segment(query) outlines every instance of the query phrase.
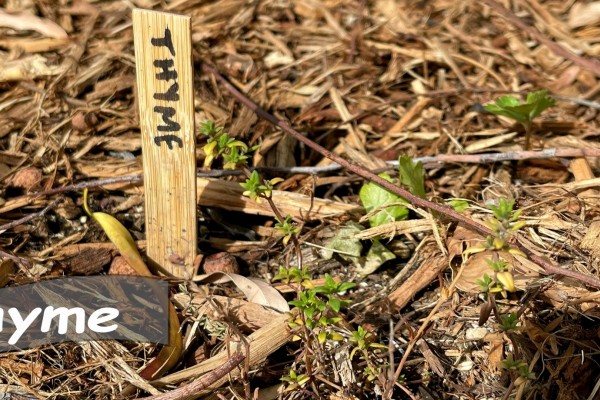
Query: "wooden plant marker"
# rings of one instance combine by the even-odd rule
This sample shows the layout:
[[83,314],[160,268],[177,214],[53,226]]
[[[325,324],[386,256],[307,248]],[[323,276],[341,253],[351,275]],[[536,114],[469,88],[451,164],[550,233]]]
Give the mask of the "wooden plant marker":
[[142,143],[145,196],[145,218],[147,242],[147,252],[150,262],[158,265],[178,277],[189,278],[193,275],[193,263],[196,253],[197,234],[196,229],[196,182],[193,71],[191,52],[191,17],[146,10],[133,9],[133,25],[138,97]]

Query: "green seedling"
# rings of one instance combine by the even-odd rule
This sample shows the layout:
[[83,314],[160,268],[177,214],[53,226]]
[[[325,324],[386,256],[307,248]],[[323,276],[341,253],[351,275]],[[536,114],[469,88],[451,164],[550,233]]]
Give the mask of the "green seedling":
[[487,206],[492,212],[492,216],[483,223],[492,230],[492,234],[487,236],[485,242],[467,249],[463,252],[464,256],[485,251],[491,253],[492,257],[485,260],[494,274],[484,274],[482,279],[476,281],[487,301],[480,310],[480,325],[488,320],[491,310],[495,310],[495,316],[499,314],[494,298],[488,295],[501,294],[504,298],[508,297],[507,292],[516,292],[514,277],[510,263],[501,256],[506,253],[514,255],[526,256],[521,250],[511,247],[510,239],[515,233],[525,226],[525,222],[520,220],[521,210],[514,210],[514,200],[508,200],[501,198],[496,205]]
[[480,286],[481,290],[481,292],[486,293],[490,293],[494,292],[494,289],[496,285],[496,283],[488,274],[484,274],[483,278],[476,281],[476,283]]
[[340,309],[348,306],[350,302],[344,300],[340,300],[336,295],[344,292],[356,286],[356,284],[351,282],[338,282],[334,281],[330,274],[325,274],[325,285],[314,288],[315,293],[318,293],[326,295],[328,300],[327,302],[329,306],[335,313],[339,313]]
[[[291,322],[290,326],[294,327],[304,325],[316,334],[319,342],[323,343],[327,340],[341,340],[344,338],[338,333],[333,331],[333,327],[337,325],[342,319],[339,315],[341,309],[348,306],[351,302],[341,299],[336,295],[354,287],[355,283],[345,282],[337,282],[328,274],[326,274],[324,285],[311,289],[300,291],[296,300],[288,302],[289,304],[296,307],[301,310],[303,314],[302,318],[298,318]],[[280,274],[283,279],[294,279],[290,277],[292,273],[284,271],[280,268]],[[303,279],[300,276],[296,279]]]
[[243,142],[231,137],[229,133],[223,131],[223,127],[216,127],[213,121],[206,121],[200,124],[199,133],[207,137],[207,142],[203,149],[205,155],[204,168],[210,167],[215,158],[222,157],[224,161],[224,169],[234,169],[247,166],[247,162],[249,157],[249,153],[253,152],[259,146],[249,147]]
[[510,246],[509,240],[511,236],[525,225],[525,221],[519,221],[521,210],[513,210],[514,204],[514,200],[507,201],[505,198],[500,198],[498,206],[490,205],[487,207],[493,212],[493,217],[487,219],[484,224],[493,231],[492,235],[488,235],[485,242],[477,246],[472,247],[464,251],[465,255],[473,254],[487,250],[502,251],[517,255],[526,256],[523,252]]
[[529,371],[529,366],[525,361],[521,360],[514,360],[512,355],[508,355],[506,359],[499,363],[500,368],[512,371],[517,374],[517,378],[515,384],[518,386],[526,383],[527,380],[531,379],[535,379],[535,374]]
[[[386,204],[406,203],[407,201],[401,197],[385,189],[374,183],[370,182],[363,185],[359,192],[359,196],[367,212],[371,212],[375,210],[384,208],[368,219],[371,227],[373,227],[392,222],[408,218],[408,209],[401,205],[393,205],[384,209]],[[406,156],[401,156],[398,161],[398,169],[400,178],[400,182],[408,188],[410,192],[422,198],[425,198],[424,176],[424,170],[421,162],[414,163],[410,157]],[[392,183],[396,183],[389,174],[381,173],[380,177]]]
[[356,352],[359,351],[366,355],[366,352],[370,349],[377,349],[375,348],[385,349],[388,347],[380,343],[375,343],[376,336],[372,333],[359,326],[356,331],[352,331],[352,336],[348,339],[352,342],[356,344],[356,346],[350,354],[350,359],[352,360]]
[[[388,204],[401,203],[406,203],[406,200],[372,182],[363,185],[359,192],[359,196],[367,212],[370,212],[383,207]],[[406,207],[398,205],[394,205],[383,209],[368,219],[371,227],[375,227],[383,224],[406,219],[409,213]],[[393,180],[390,175],[383,173],[378,175],[384,179],[393,183]]]
[[287,376],[281,378],[282,381],[287,382],[287,386],[285,390],[287,392],[300,388],[310,381],[310,377],[304,374],[297,374],[294,370],[290,370]]
[[283,178],[275,178],[268,181],[263,182],[260,176],[256,170],[251,173],[249,178],[243,183],[239,183],[245,190],[243,193],[244,196],[247,196],[257,203],[261,203],[263,198],[270,198],[275,184],[283,181]]
[[425,171],[422,162],[418,162],[414,163],[412,159],[408,156],[404,155],[398,158],[398,167],[401,183],[407,187],[412,194],[424,199],[426,196],[424,183]]
[[278,218],[276,223],[274,229],[283,237],[283,244],[286,245],[292,237],[292,236],[296,235],[300,233],[300,228],[297,224],[292,221],[292,217],[290,215],[286,215],[285,219],[281,222]]
[[487,111],[496,115],[504,116],[512,119],[520,123],[524,128],[526,136],[525,145],[525,149],[529,150],[530,138],[533,128],[532,121],[546,109],[554,105],[557,102],[547,94],[547,90],[540,90],[528,94],[525,103],[521,103],[516,97],[511,95],[502,96],[495,100],[495,104],[491,104],[484,106]]
[[508,313],[510,314],[502,315],[500,317],[500,321],[499,328],[503,331],[507,332],[511,332],[517,330],[519,321],[519,318],[516,313]]
[[468,210],[469,205],[468,201],[461,199],[453,199],[448,201],[446,203],[456,211],[459,212],[465,211],[467,208]]
[[311,275],[306,267],[301,269],[297,267],[292,267],[288,269],[282,266],[281,266],[277,275],[273,279],[273,281],[280,281],[286,284],[294,283],[298,283],[303,287],[309,289],[313,289],[314,287],[311,280]]

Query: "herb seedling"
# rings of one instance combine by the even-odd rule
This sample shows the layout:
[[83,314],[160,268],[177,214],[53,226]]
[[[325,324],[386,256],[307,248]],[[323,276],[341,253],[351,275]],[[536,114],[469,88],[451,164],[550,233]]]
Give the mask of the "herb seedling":
[[304,374],[298,374],[295,370],[290,370],[287,376],[282,377],[281,380],[288,383],[288,384],[285,390],[287,392],[300,388],[310,381],[310,377]]
[[204,168],[209,168],[215,158],[222,156],[225,162],[224,169],[234,169],[241,165],[246,165],[248,157],[247,153],[254,150],[254,148],[250,148],[243,142],[231,137],[229,133],[223,131],[223,127],[216,127],[213,121],[206,121],[200,124],[199,132],[203,135],[207,136],[207,142],[203,149],[205,155]]
[[529,371],[529,366],[525,361],[521,360],[514,360],[512,355],[508,355],[506,359],[500,362],[500,367],[507,370],[512,371],[518,376],[515,383],[518,386],[525,384],[527,380],[535,378],[535,374]]

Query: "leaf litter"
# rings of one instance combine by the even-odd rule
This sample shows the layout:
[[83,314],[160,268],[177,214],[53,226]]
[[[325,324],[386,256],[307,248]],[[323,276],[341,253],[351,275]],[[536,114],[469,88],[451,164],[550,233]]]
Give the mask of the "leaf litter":
[[[239,103],[209,74],[202,72],[201,63],[213,65],[261,106],[330,150],[374,170],[385,168],[384,160],[445,155],[446,160],[423,164],[425,197],[439,203],[463,198],[471,206],[460,213],[480,222],[489,216],[485,206],[501,197],[516,199],[526,225],[518,239],[531,251],[565,269],[598,277],[599,269],[597,156],[575,156],[466,164],[458,156],[524,151],[526,134],[518,123],[484,113],[484,107],[509,94],[526,101],[528,94],[545,88],[558,102],[534,121],[531,149],[598,150],[598,70],[590,59],[597,55],[598,19],[597,2],[517,1],[507,10],[494,0],[475,2],[377,0],[373,1],[286,1],[170,2],[161,10],[191,15],[194,45],[196,126],[209,119],[251,146],[258,144],[253,166],[285,168],[322,166],[331,162],[285,135]],[[568,277],[546,276],[536,263],[514,256],[516,295],[500,301],[505,308],[521,312],[519,330],[502,334],[491,317],[482,327],[478,323],[485,302],[474,283],[489,266],[480,255],[463,262],[462,251],[486,238],[438,214],[426,219],[412,208],[360,202],[363,182],[343,169],[318,174],[265,172],[269,178],[283,177],[273,194],[275,203],[303,227],[299,237],[302,259],[314,285],[324,285],[324,274],[360,284],[342,295],[353,303],[341,312],[337,331],[347,339],[311,348],[293,341],[287,326],[288,316],[243,299],[237,289],[220,283],[173,283],[173,299],[182,328],[183,355],[164,377],[149,384],[142,371],[161,350],[155,346],[113,342],[85,344],[68,343],[27,351],[0,354],[0,376],[7,391],[26,398],[119,398],[130,383],[143,389],[130,398],[159,393],[190,382],[224,364],[233,351],[250,351],[240,370],[196,396],[246,397],[257,388],[259,398],[465,398],[504,398],[515,377],[497,365],[517,349],[536,377],[512,393],[521,398],[584,399],[597,397],[599,301],[596,290]],[[36,217],[2,230],[0,284],[16,285],[68,274],[107,273],[117,255],[106,234],[83,213],[82,189],[63,192],[64,200],[41,214],[59,195],[33,194],[89,181],[141,175],[142,167],[134,81],[131,6],[161,9],[157,1],[68,2],[6,1],[0,7],[0,223],[3,227],[28,215]],[[198,178],[200,253],[227,251],[239,260],[242,275],[282,294],[263,301],[293,301],[298,285],[270,283],[280,267],[299,262],[291,240],[285,247],[273,229],[273,210],[242,196],[237,177]],[[97,184],[91,194],[91,208],[115,218],[131,232],[131,244],[144,251],[143,187],[139,178]],[[360,326],[391,349],[376,356],[382,371],[365,374],[367,359],[349,355],[350,335]],[[311,353],[312,383],[286,392],[280,379],[293,370],[306,375],[305,352]],[[346,242],[355,258],[321,252],[348,226],[361,224]],[[367,271],[358,262],[379,245],[392,254]],[[369,226],[361,218],[378,207],[390,217]],[[222,226],[228,221],[256,233],[255,241]],[[198,135],[197,166],[204,164],[203,139]],[[389,376],[399,364],[403,366],[397,381]],[[401,180],[406,186],[421,186],[413,178]],[[389,178],[399,179],[394,169],[386,169]],[[516,19],[524,21],[531,29],[521,29]],[[93,268],[82,268],[93,257]]]

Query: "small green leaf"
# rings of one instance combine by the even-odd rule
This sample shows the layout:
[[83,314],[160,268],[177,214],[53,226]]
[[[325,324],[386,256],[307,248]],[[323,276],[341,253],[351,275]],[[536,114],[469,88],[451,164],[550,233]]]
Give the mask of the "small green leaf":
[[496,102],[497,106],[504,108],[512,107],[516,107],[520,105],[520,101],[514,96],[510,95],[505,95],[507,96],[502,96],[497,99]]
[[402,184],[408,187],[411,193],[424,199],[426,196],[424,184],[424,179],[425,171],[421,162],[413,163],[412,159],[408,156],[404,155],[399,158],[399,163],[398,167]]
[[532,120],[543,112],[543,111],[552,106],[557,102],[552,98],[547,95],[547,90],[540,90],[535,92],[529,93],[527,97],[527,103],[533,105],[533,107],[529,115],[530,120]]
[[341,307],[341,302],[340,300],[336,298],[333,298],[329,300],[328,303],[332,310],[336,312],[337,313],[340,311]]
[[469,203],[465,200],[459,199],[455,199],[448,201],[448,203],[455,211],[460,212],[464,211],[469,207]]
[[514,110],[509,108],[505,108],[495,105],[487,105],[483,107],[488,111],[496,115],[504,116],[512,119],[522,124],[527,124],[528,122],[527,116],[520,113]]
[[[372,182],[369,182],[360,188],[359,196],[367,212],[371,211],[387,204],[402,202],[407,202],[404,199]],[[399,220],[405,220],[408,216],[408,209],[403,206],[392,206],[386,208],[369,218],[369,222],[372,227]],[[383,173],[378,176],[392,183],[392,178],[387,174]]]

